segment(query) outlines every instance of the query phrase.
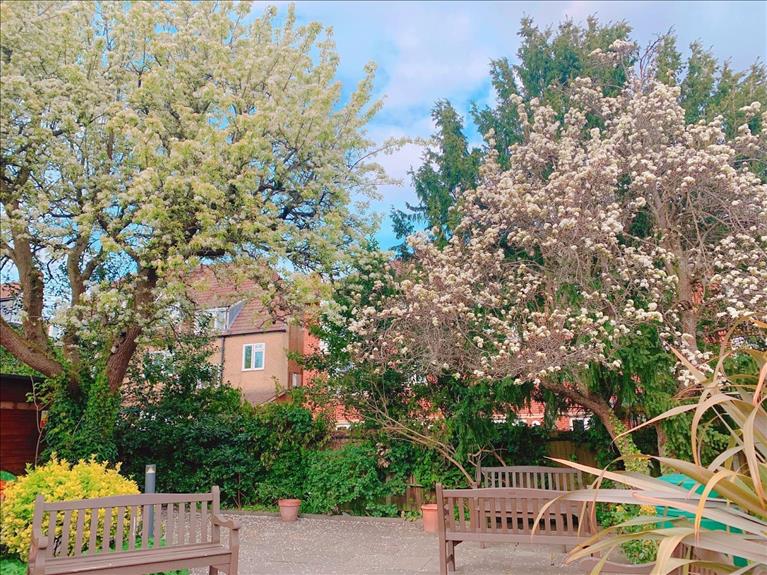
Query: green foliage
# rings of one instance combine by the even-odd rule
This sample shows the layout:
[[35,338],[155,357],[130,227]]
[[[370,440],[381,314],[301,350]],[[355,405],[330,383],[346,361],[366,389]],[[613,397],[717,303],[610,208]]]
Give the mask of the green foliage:
[[[436,103],[432,111],[432,117],[437,128],[435,136],[435,146],[427,149],[423,156],[423,163],[417,170],[410,172],[419,204],[415,206],[407,205],[407,211],[393,209],[392,216],[393,227],[397,237],[404,238],[414,232],[417,226],[424,226],[429,229],[435,242],[443,245],[452,234],[452,230],[459,220],[458,212],[450,210],[461,192],[475,187],[478,179],[481,154],[479,149],[469,149],[468,141],[463,132],[463,121],[448,100],[442,100]],[[408,246],[404,243],[396,248],[405,257],[408,253]]]
[[[2,505],[3,515],[0,527],[0,545],[16,557],[25,557],[29,549],[31,538],[34,503],[38,494],[42,494],[47,501],[60,501],[139,493],[136,483],[120,475],[120,467],[110,468],[104,463],[99,463],[92,459],[88,461],[80,461],[73,465],[54,456],[47,464],[30,470],[23,476],[6,486]],[[60,535],[62,526],[56,527]],[[85,541],[89,537],[86,532]],[[44,524],[43,531],[47,530]]]
[[0,373],[7,374],[29,375],[34,376],[41,376],[38,372],[33,369],[19,360],[4,348],[5,347],[0,346]]
[[379,468],[376,447],[368,442],[361,444],[348,444],[337,450],[314,451],[309,458],[305,490],[306,494],[302,509],[309,513],[338,513],[343,507],[358,514],[371,515],[396,515],[396,506],[383,506],[376,501],[391,493],[387,487],[383,470]]
[[95,378],[84,375],[76,395],[73,395],[65,376],[49,379],[41,386],[41,393],[49,407],[48,419],[44,429],[44,450],[43,457],[47,458],[56,453],[69,460],[77,460],[93,456],[100,461],[117,462],[117,447],[115,441],[115,428],[120,400],[119,394],[110,391],[105,372],[97,369]]
[[517,64],[512,64],[506,57],[492,60],[490,73],[492,85],[498,97],[495,108],[472,105],[472,116],[479,132],[485,136],[492,131],[494,140],[491,145],[497,153],[501,166],[507,167],[510,147],[521,140],[523,131],[511,96],[521,96],[526,103],[535,97],[552,106],[562,116],[567,109],[566,86],[577,77],[590,77],[608,92],[617,90],[624,84],[626,77],[624,68],[616,63],[605,63],[591,56],[594,50],[606,51],[614,41],[627,39],[631,28],[624,22],[601,25],[595,17],[589,17],[586,27],[582,27],[570,20],[563,22],[556,31],[549,29],[542,30],[536,26],[531,18],[523,18],[518,35],[523,39],[517,53]]
[[27,571],[27,567],[26,564],[15,558],[9,557],[0,558],[0,575],[26,575]]
[[145,464],[157,464],[157,487],[159,491],[182,492],[208,491],[213,484],[221,486],[223,502],[240,506],[247,502],[262,501],[269,504],[293,489],[299,489],[306,450],[320,446],[326,438],[327,424],[296,402],[272,404],[256,408],[244,401],[239,391],[221,382],[217,367],[208,361],[209,350],[197,337],[179,342],[165,354],[147,354],[141,366],[132,373],[117,431],[119,454],[126,463],[125,470],[141,482]]
[[[616,526],[644,514],[654,514],[654,507],[644,508],[638,505],[616,504],[598,504],[596,510],[597,521],[600,527],[605,528]],[[636,539],[626,542],[620,547],[631,563],[638,564],[651,562],[656,559],[657,545],[656,541]],[[642,531],[640,526],[628,526],[619,528],[619,533],[636,533]]]
[[[360,309],[374,303],[371,299],[397,290],[397,279],[393,268],[374,244],[356,259],[354,271],[336,286],[333,303],[312,332],[326,344],[325,351],[305,359],[306,366],[326,374],[324,379],[316,379],[307,396],[318,405],[331,405],[340,402],[362,416],[361,428],[386,444],[396,462],[408,470],[405,479],[412,474],[422,486],[431,487],[438,481],[446,485],[466,485],[474,476],[471,467],[481,462],[497,462],[499,457],[510,464],[543,463],[546,431],[517,426],[514,411],[529,401],[531,385],[516,385],[511,380],[481,381],[470,387],[448,375],[433,379],[409,377],[390,369],[379,373],[373,366],[353,361],[346,348],[357,336],[347,328]],[[503,423],[498,422],[498,415],[507,417]],[[374,290],[376,285],[382,285],[384,289]]]
[[[522,39],[517,64],[512,64],[506,57],[492,60],[490,66],[491,83],[498,99],[495,107],[471,105],[471,118],[479,134],[493,136],[487,147],[496,151],[501,166],[507,166],[510,146],[522,139],[522,129],[512,97],[519,96],[526,102],[536,97],[553,106],[562,114],[566,108],[566,87],[575,77],[587,76],[614,91],[625,83],[625,71],[620,65],[603,63],[589,55],[596,49],[606,50],[614,40],[627,39],[630,29],[624,22],[602,25],[592,16],[584,28],[571,21],[562,22],[555,34],[552,29],[540,30],[529,17],[522,20],[519,35]],[[440,244],[445,242],[460,219],[460,211],[452,208],[463,190],[473,189],[478,181],[480,164],[487,151],[469,147],[462,118],[447,100],[439,100],[431,112],[437,128],[434,138],[437,144],[425,153],[422,166],[411,174],[419,204],[408,206],[406,211],[395,210],[392,215],[394,230],[398,238],[404,238],[420,228],[431,231],[434,241]],[[401,254],[408,254],[405,242],[396,247]]]

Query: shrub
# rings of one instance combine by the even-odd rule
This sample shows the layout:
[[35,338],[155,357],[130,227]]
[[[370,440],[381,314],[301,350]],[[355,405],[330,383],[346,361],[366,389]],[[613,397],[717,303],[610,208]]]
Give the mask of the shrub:
[[168,354],[148,354],[132,373],[126,389],[126,402],[121,411],[116,435],[119,457],[126,462],[125,472],[142,482],[146,463],[157,464],[157,491],[176,492],[205,492],[214,484],[220,486],[223,504],[240,506],[256,502],[271,504],[291,490],[300,489],[305,476],[305,450],[322,444],[327,436],[327,424],[300,405],[300,396],[290,402],[253,407],[243,399],[240,391],[221,381],[218,368],[207,360],[211,350],[196,338],[176,342]]
[[396,514],[396,508],[392,510],[383,509],[376,502],[387,493],[383,473],[377,465],[378,455],[374,445],[366,444],[348,444],[337,450],[314,451],[310,454],[305,486],[306,498],[303,508],[308,513],[338,513],[343,506],[349,506],[353,511],[363,514]]
[[92,459],[71,465],[65,460],[60,460],[54,455],[50,461],[44,465],[27,471],[26,475],[19,477],[5,488],[2,509],[2,524],[0,528],[0,543],[10,553],[19,557],[25,557],[30,545],[35,499],[38,494],[42,494],[47,501],[59,501],[139,493],[136,483],[120,475],[119,465],[114,468],[109,468],[106,463],[99,463]]

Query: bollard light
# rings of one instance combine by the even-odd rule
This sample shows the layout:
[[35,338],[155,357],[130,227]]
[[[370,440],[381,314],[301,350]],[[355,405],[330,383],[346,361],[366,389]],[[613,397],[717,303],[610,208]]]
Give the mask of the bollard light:
[[[145,467],[145,494],[155,493],[156,481],[156,464],[150,464]],[[153,537],[153,526],[154,522],[153,518],[154,508],[152,504],[144,508],[148,511],[145,520],[148,521],[148,528],[147,532],[150,539]]]

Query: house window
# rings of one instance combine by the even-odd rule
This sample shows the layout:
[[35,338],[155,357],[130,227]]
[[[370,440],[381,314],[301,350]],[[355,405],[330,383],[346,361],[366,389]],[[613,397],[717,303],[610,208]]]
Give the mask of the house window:
[[224,331],[228,328],[228,308],[224,307],[207,309],[198,313],[197,316],[198,329],[203,328],[209,329],[216,333],[220,333]]
[[571,418],[571,430],[576,431],[583,431],[590,427],[590,418]]
[[263,370],[265,361],[265,343],[255,343],[253,344],[245,344],[243,347],[243,371],[256,370]]

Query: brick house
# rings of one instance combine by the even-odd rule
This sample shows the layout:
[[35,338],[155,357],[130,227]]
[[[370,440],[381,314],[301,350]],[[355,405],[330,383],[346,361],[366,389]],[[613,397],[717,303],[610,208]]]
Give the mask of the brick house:
[[0,316],[8,323],[12,325],[21,325],[21,313],[22,309],[21,302],[21,291],[20,284],[16,282],[10,282],[8,283],[0,283]]
[[256,282],[249,280],[236,282],[226,274],[226,269],[201,266],[191,275],[188,283],[190,300],[194,303],[198,316],[207,316],[214,335],[214,352],[210,359],[221,367],[223,380],[241,389],[245,398],[253,404],[259,404],[275,400],[291,389],[303,384],[303,369],[297,362],[289,358],[289,353],[299,353],[303,351],[305,328],[294,323],[287,317],[275,319],[262,302],[261,291]]

